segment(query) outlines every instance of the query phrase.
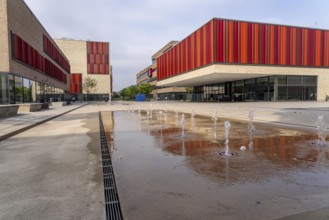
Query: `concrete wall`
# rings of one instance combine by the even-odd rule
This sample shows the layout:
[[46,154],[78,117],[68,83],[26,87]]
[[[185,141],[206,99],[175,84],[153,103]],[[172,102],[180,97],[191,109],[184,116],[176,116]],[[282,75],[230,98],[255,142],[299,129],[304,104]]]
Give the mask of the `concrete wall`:
[[97,85],[98,89],[90,94],[110,94],[111,88],[110,75],[97,74],[90,74],[87,76],[89,76],[96,79],[98,81]]
[[[45,53],[43,51],[43,34],[47,35],[49,39],[52,39],[40,22],[36,18],[33,13],[28,7],[23,0],[7,0],[8,13],[8,37],[10,40],[10,31],[18,35],[39,52],[39,53],[65,72],[67,72],[63,69]],[[14,60],[11,59],[11,45],[9,42],[9,60],[10,72],[24,77],[33,80],[40,82],[44,82],[65,90],[69,90],[69,83],[65,84],[54,79]],[[0,0],[5,2],[6,0]],[[52,42],[56,45],[54,41]]]
[[7,10],[7,0],[0,0],[0,46],[0,55],[1,59],[0,60],[0,75],[2,71],[3,72],[9,72],[9,56],[8,52],[9,50],[8,46],[9,42],[8,35],[8,29]]
[[173,93],[175,92],[180,93],[184,93],[186,92],[186,88],[184,87],[167,87],[169,88],[164,88],[155,90],[154,92],[158,94],[167,93]]
[[56,44],[57,44],[64,53],[69,60],[70,61],[71,69],[71,73],[80,73],[84,74],[83,76],[84,78],[86,73],[87,75],[87,50],[86,41],[72,40],[55,39]]
[[77,40],[61,39],[57,39],[55,40],[57,44],[65,54],[68,59],[69,59],[71,67],[71,73],[82,73],[82,80],[88,76],[95,78],[98,82],[97,86],[98,88],[97,90],[91,93],[92,94],[110,94],[111,92],[111,81],[110,74],[106,75],[107,74],[87,74],[87,45],[86,41]]

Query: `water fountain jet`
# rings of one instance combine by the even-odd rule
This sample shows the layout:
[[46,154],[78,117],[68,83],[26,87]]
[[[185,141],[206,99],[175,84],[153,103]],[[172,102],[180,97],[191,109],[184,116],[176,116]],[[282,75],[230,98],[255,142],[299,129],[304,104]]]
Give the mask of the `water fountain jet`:
[[184,137],[185,136],[184,131],[184,123],[185,125],[184,113],[182,113],[181,120],[181,128],[182,132],[181,130],[181,136]]
[[253,111],[249,111],[248,119],[249,117],[248,126],[248,130],[247,128],[248,132],[249,142],[248,146],[250,149],[253,148],[253,135],[256,131],[256,128],[254,126],[252,121],[253,121],[254,116]]
[[316,123],[318,138],[318,140],[316,142],[317,145],[322,146],[326,146],[326,138],[327,134],[326,129],[327,125],[326,127],[326,121],[325,123],[323,115],[319,115],[321,116],[318,116]]
[[225,151],[223,152],[219,152],[218,155],[221,156],[228,157],[237,155],[235,153],[231,152],[230,153],[229,146],[229,133],[230,127],[231,125],[229,121],[225,121],[224,125],[225,127]]

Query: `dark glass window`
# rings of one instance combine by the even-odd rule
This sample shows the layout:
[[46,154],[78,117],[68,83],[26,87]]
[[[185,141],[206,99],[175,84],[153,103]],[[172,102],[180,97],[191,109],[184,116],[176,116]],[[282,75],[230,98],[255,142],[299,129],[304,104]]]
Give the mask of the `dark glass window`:
[[287,87],[285,86],[278,86],[278,94],[277,99],[278,101],[282,101],[287,100]]
[[278,85],[287,85],[287,76],[277,76],[278,81]]
[[0,104],[9,104],[8,90],[7,81],[8,83],[8,78],[6,74],[0,74]]
[[287,79],[287,85],[290,86],[298,86],[302,85],[302,76],[288,76]]
[[18,76],[15,76],[15,103],[23,103],[23,82],[22,77]]
[[303,78],[303,82],[302,82],[304,86],[316,86],[317,84],[317,77],[311,76],[304,76]]
[[23,78],[23,102],[26,103],[30,103],[32,98],[31,97],[31,92],[32,88],[31,81],[27,79]]
[[9,88],[10,100],[10,104],[15,104],[15,83],[14,76],[10,74],[8,74],[9,84]]
[[288,89],[288,100],[296,101],[299,100],[303,100],[302,93],[302,86],[289,86]]
[[256,100],[255,93],[255,85],[256,87],[255,79],[247,79],[249,80],[245,80],[245,100],[248,101],[254,101]]
[[269,100],[268,87],[268,77],[264,77],[260,78],[257,78],[256,81],[256,100],[267,101]]

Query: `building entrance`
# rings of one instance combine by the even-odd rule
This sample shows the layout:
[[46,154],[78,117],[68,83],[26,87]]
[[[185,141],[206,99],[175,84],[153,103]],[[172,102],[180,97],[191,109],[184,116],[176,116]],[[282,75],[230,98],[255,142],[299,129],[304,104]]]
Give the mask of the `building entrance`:
[[193,93],[194,101],[220,102],[237,101],[292,101],[317,100],[317,76],[301,76],[279,75],[274,76],[270,76],[250,79],[228,82],[214,84],[194,87]]

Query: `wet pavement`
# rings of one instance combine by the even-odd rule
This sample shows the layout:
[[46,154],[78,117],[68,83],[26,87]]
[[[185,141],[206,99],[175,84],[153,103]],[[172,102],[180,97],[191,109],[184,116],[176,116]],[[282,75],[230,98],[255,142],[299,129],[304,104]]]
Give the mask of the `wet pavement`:
[[[323,114],[325,121],[329,121],[329,102],[245,103],[130,102],[114,102],[110,103],[92,103],[67,114],[63,114],[80,106],[63,107],[0,119],[0,135],[13,132],[13,136],[0,142],[0,205],[0,219],[101,219],[104,215],[104,207],[100,157],[99,146],[98,111],[113,111],[114,118],[108,117],[113,131],[109,144],[113,144],[113,163],[122,206],[126,219],[324,219],[328,219],[329,211],[328,147],[318,147],[312,144],[316,138],[315,123],[318,116]],[[229,149],[237,154],[233,157],[219,157],[218,152],[224,152],[224,122],[229,117],[231,122]],[[252,146],[246,131],[249,110],[254,110],[255,131]],[[166,120],[162,115],[158,120],[155,114],[151,123],[145,118],[146,109],[171,110]],[[185,137],[181,138],[180,118],[175,118],[174,110],[185,113]],[[218,118],[216,127],[210,119],[214,108],[218,109]],[[193,107],[197,115],[193,123],[189,115]],[[142,110],[142,120],[138,119],[137,110],[139,106]],[[39,125],[23,132],[20,130],[32,125]],[[241,151],[241,146],[245,146],[247,150]],[[54,119],[42,124],[38,124],[49,119]],[[136,111],[128,113],[129,108]],[[296,129],[289,130],[281,127]]]
[[[181,134],[180,115],[177,119],[174,112],[168,113],[167,117],[157,114],[154,110],[152,120],[146,119],[146,112],[142,112],[141,120],[136,112],[114,112],[114,124],[113,133],[114,137],[112,158],[121,204],[126,219],[274,219],[322,209],[329,206],[329,147],[320,147],[315,145],[316,134],[298,130],[291,130],[254,123],[256,130],[253,136],[251,145],[247,132],[247,124],[240,121],[231,121],[230,140],[230,151],[235,152],[237,156],[227,157],[219,157],[218,152],[224,152],[224,118],[219,118],[216,127],[209,117],[197,116],[193,121],[187,113],[185,117],[185,127],[184,138]],[[240,150],[241,146],[245,146],[247,150]]]
[[[6,220],[11,219],[96,219],[104,219],[104,194],[100,158],[99,123],[98,105],[88,105],[32,128],[0,142],[0,219]],[[64,108],[47,112],[60,113],[70,108]],[[30,123],[37,121],[37,117],[31,117]],[[34,115],[48,113],[46,112],[36,112]]]

